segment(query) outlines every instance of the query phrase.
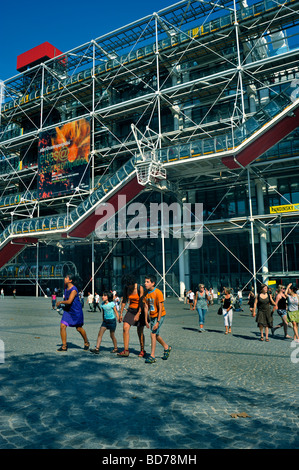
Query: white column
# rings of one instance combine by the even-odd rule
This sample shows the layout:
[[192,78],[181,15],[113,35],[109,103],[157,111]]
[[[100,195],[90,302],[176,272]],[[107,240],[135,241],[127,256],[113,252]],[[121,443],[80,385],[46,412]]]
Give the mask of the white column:
[[184,242],[183,238],[179,238],[181,239],[178,239],[178,248],[179,254],[178,252],[179,258],[179,289],[180,299],[184,299],[184,290],[186,289],[185,276],[185,251],[183,254],[184,246]]
[[[262,275],[263,283],[267,284],[269,276],[268,273],[269,272],[268,267],[267,243],[267,230],[262,227],[259,228],[260,248],[262,268]],[[264,214],[264,202],[262,185],[261,181],[257,180],[255,182],[256,187],[256,191],[258,211],[259,216]]]
[[190,277],[189,256],[189,252],[188,247],[185,251],[185,247],[189,243],[184,240],[184,238],[180,238],[179,240],[178,238],[179,271],[179,280],[180,294],[180,298],[184,299],[184,292],[185,288],[188,291],[190,287]]
[[95,281],[94,277],[95,275],[95,261],[94,244],[94,232],[92,235],[92,245],[91,243],[92,255],[91,267],[92,273],[92,294],[94,297],[95,291]]
[[254,291],[255,295],[257,295],[256,273],[255,249],[254,228],[253,222],[254,222],[252,210],[251,184],[250,175],[249,169],[247,169],[248,187],[249,208],[250,212],[250,217],[251,237],[252,252],[253,264],[253,271]]

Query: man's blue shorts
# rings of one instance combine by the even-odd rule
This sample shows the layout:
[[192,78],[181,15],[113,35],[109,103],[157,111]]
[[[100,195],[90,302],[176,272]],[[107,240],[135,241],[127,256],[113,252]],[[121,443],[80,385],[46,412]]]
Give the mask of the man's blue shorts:
[[151,318],[150,320],[150,324],[151,332],[154,334],[159,335],[159,332],[162,325],[164,321],[165,316],[166,315],[162,316],[159,322],[159,325],[157,329],[153,331],[153,327],[157,322],[158,317]]

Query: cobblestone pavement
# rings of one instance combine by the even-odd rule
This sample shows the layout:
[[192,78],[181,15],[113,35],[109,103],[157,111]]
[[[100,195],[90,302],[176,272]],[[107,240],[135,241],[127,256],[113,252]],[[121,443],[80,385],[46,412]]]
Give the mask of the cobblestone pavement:
[[[0,364],[0,449],[255,449],[298,449],[298,372],[299,345],[295,350],[293,340],[284,340],[281,329],[267,343],[259,341],[259,332],[246,304],[243,312],[234,312],[233,333],[225,336],[222,317],[217,315],[218,305],[210,307],[206,320],[206,331],[199,333],[197,312],[175,299],[166,300],[167,317],[161,329],[161,335],[173,348],[168,361],[162,361],[162,347],[157,344],[157,363],[145,364],[144,359],[138,358],[138,343],[136,329],[131,329],[130,346],[131,354],[127,359],[111,354],[112,344],[108,331],[104,334],[100,356],[83,351],[83,342],[76,330],[68,328],[68,351],[64,353],[55,352],[61,343],[59,332],[60,315],[51,309],[51,299],[25,297],[15,299],[9,298],[0,301],[1,338],[5,347],[5,362]],[[91,345],[94,346],[101,321],[101,313],[89,313],[85,307],[85,326]],[[122,326],[118,325],[116,335],[120,349],[122,346]],[[146,329],[146,350],[150,348],[150,334]],[[279,324],[279,318],[275,314],[274,323]]]

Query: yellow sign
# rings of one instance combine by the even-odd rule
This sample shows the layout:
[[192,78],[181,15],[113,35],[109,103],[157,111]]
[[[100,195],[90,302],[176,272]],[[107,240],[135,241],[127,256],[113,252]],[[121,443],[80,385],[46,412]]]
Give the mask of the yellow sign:
[[292,204],[288,205],[272,206],[270,208],[270,213],[274,214],[275,213],[281,213],[290,212],[299,211],[299,204]]
[[276,284],[276,280],[269,280],[268,283],[268,285],[272,285]]

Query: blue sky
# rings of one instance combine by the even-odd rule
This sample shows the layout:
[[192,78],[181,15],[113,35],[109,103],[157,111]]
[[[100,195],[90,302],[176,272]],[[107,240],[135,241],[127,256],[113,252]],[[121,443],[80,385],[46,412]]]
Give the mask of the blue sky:
[[34,0],[29,0],[29,2],[4,0],[1,5],[0,48],[0,79],[5,80],[17,74],[16,66],[17,56],[22,53],[46,41],[52,44],[63,52],[67,51],[120,27],[151,14],[175,3],[175,0],[151,0],[147,2],[132,0],[115,0],[111,1],[95,0],[82,1],[74,0],[70,2],[60,0],[40,1]]

